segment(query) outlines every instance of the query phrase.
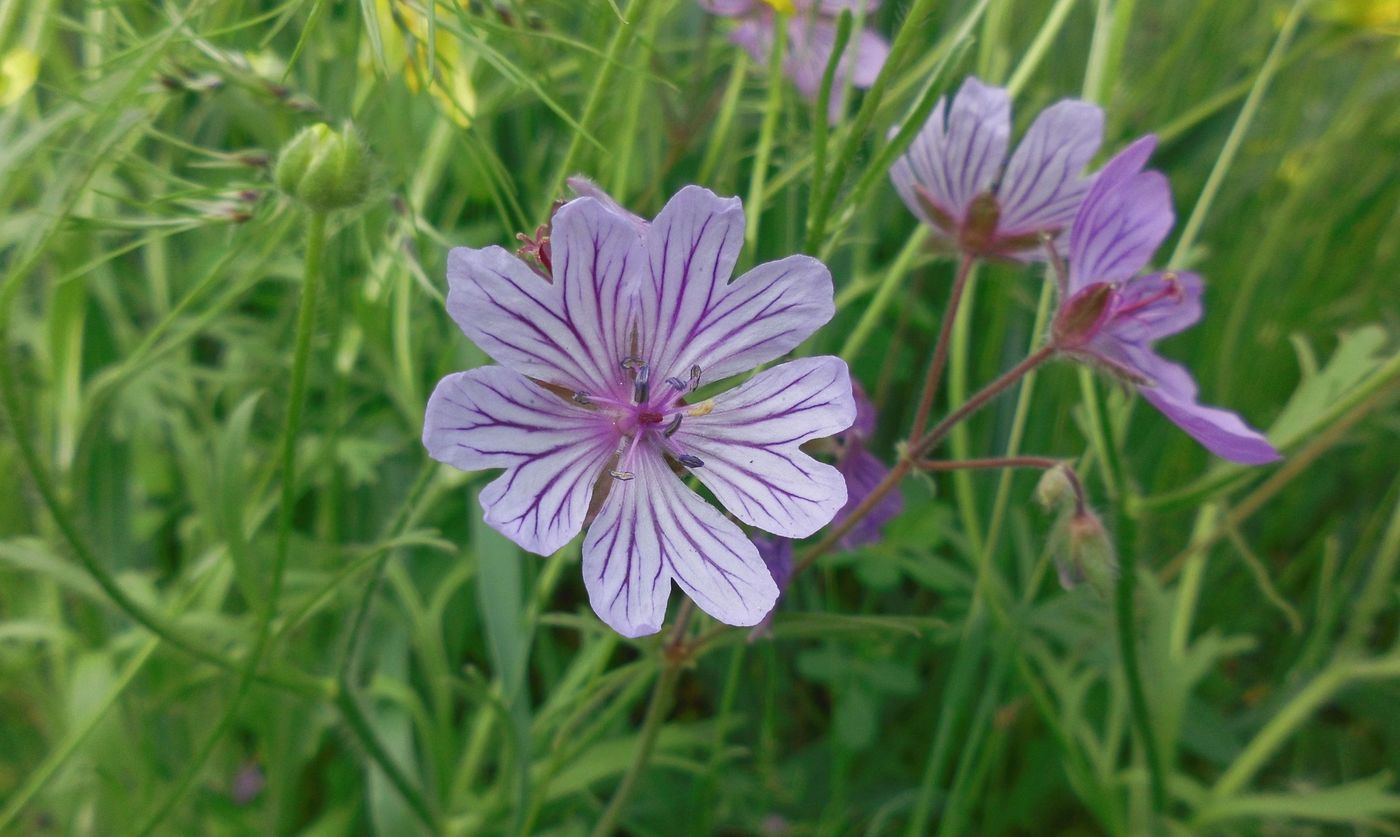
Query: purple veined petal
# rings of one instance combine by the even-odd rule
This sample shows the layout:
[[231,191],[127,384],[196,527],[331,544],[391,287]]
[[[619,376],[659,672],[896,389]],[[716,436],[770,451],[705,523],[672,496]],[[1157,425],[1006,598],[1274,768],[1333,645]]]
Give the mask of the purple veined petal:
[[594,199],[582,197],[563,206],[552,221],[553,283],[542,278],[517,258],[498,246],[483,249],[453,248],[448,257],[448,312],[467,336],[496,361],[524,375],[576,391],[626,397],[630,389],[619,363],[626,356],[628,320],[634,313],[637,279],[645,269],[645,254],[635,228]]
[[937,223],[922,208],[918,187],[956,223],[961,224],[973,198],[993,187],[1005,159],[1011,126],[1009,94],[1003,89],[988,86],[970,76],[963,84],[945,115],[945,103],[941,99],[906,153],[894,165],[891,174],[897,189],[911,210],[924,221],[936,227]]
[[650,225],[648,221],[626,209],[601,187],[590,179],[579,175],[568,177],[566,182],[572,191],[580,197],[587,197],[595,199],[610,211],[626,220],[641,236],[645,234]]
[[1114,311],[1104,328],[1116,338],[1128,343],[1145,344],[1182,331],[1199,321],[1203,313],[1202,306],[1203,280],[1198,274],[1190,272],[1156,273],[1131,279],[1121,286],[1114,300]]
[[709,413],[685,418],[672,439],[683,452],[696,456],[705,464],[691,471],[739,521],[791,539],[807,537],[828,523],[847,501],[846,483],[837,468],[818,462],[799,449],[800,444],[848,429],[855,416],[849,373],[844,361],[830,356],[797,359],[761,372],[741,386],[717,396]]
[[1069,262],[1069,289],[1072,293],[1091,283],[1121,281],[1137,274],[1147,263],[1175,222],[1168,180],[1159,172],[1141,170],[1155,145],[1155,137],[1148,136],[1132,144],[1102,168],[1083,201],[1071,226]]
[[729,625],[748,626],[758,624],[776,603],[778,589],[752,542],[724,515],[681,482],[657,451],[639,447],[633,463],[634,479],[615,482],[583,545],[583,572],[592,607],[604,622],[625,637],[638,637],[658,632],[663,624],[672,579],[705,613]]
[[1104,116],[1101,108],[1085,102],[1070,100],[1054,104],[1039,114],[1011,157],[998,192],[1000,215],[998,231],[1002,236],[1013,237],[1068,228],[1091,181],[1081,175],[1102,142]]
[[651,273],[640,289],[642,315],[638,321],[642,346],[648,347],[653,380],[673,376],[687,380],[692,366],[700,366],[703,381],[710,384],[774,359],[796,347],[835,314],[830,273],[818,260],[798,255],[757,267],[732,282],[728,281],[743,238],[743,212],[738,199],[720,199],[707,190],[690,185],[673,198],[651,226],[647,239]]
[[1228,460],[1244,464],[1263,464],[1278,460],[1280,455],[1261,433],[1247,424],[1235,412],[1199,404],[1197,386],[1189,371],[1179,364],[1164,359],[1147,346],[1116,341],[1095,340],[1095,348],[1107,355],[1111,361],[1121,363],[1142,374],[1152,384],[1137,387],[1143,397],[1173,422],[1213,453]]
[[[890,468],[867,450],[861,441],[852,439],[838,457],[836,466],[845,480],[848,494],[847,502],[833,519],[833,524],[838,524],[878,486],[890,472]],[[840,547],[848,549],[878,541],[881,537],[883,526],[899,514],[903,507],[901,494],[896,490],[887,494],[840,539]]]
[[857,88],[867,88],[874,84],[889,54],[890,46],[886,39],[874,31],[867,29],[858,34],[853,40],[853,45],[847,49],[854,49],[854,59],[848,71],[852,85]]
[[700,7],[711,14],[729,17],[737,17],[747,15],[754,11],[756,6],[760,0],[699,0]]
[[525,550],[543,555],[552,554],[581,530],[596,480],[616,447],[619,436],[608,419],[570,404],[517,373],[503,367],[489,366],[450,375],[441,380],[427,404],[422,441],[432,458],[466,471],[503,467],[506,471],[480,493],[486,521]]

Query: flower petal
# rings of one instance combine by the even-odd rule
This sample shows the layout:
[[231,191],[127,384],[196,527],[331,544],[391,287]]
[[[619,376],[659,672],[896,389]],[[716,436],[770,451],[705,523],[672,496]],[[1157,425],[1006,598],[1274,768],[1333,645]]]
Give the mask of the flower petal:
[[1136,142],[1113,158],[1097,175],[1072,224],[1070,238],[1070,271],[1069,292],[1074,292],[1091,283],[1121,281],[1139,273],[1175,223],[1170,188],[1164,175],[1155,171],[1140,171],[1155,145],[1155,137],[1148,136]]
[[793,349],[835,314],[830,273],[818,260],[799,255],[759,266],[733,282],[728,282],[743,238],[743,212],[738,199],[721,199],[702,187],[688,186],[671,199],[652,225],[647,237],[651,274],[641,285],[641,345],[649,347],[652,380],[675,376],[686,380],[692,366],[699,366],[705,383],[718,381],[776,358]]
[[1039,114],[1013,154],[998,192],[1000,211],[999,234],[1011,237],[1064,229],[1070,224],[1090,183],[1081,173],[1097,151],[1102,139],[1104,116],[1101,108],[1085,102],[1071,100],[1056,103]]
[[699,0],[700,6],[707,12],[721,16],[734,17],[740,16],[750,13],[758,0]]
[[1244,464],[1262,464],[1278,460],[1280,455],[1261,433],[1244,422],[1240,416],[1231,411],[1199,404],[1197,386],[1189,371],[1184,367],[1161,357],[1147,346],[1119,341],[1096,341],[1096,349],[1104,353],[1111,362],[1122,364],[1142,374],[1152,385],[1138,386],[1142,396],[1171,420],[1213,453],[1223,458]]
[[[834,524],[842,521],[883,481],[890,471],[889,467],[867,450],[862,442],[852,439],[838,457],[837,467],[846,483],[848,500],[833,520]],[[880,540],[883,526],[902,511],[902,498],[897,489],[888,493],[840,539],[840,547],[848,549]]]
[[626,209],[601,187],[589,178],[578,175],[567,177],[566,182],[572,191],[580,197],[588,197],[596,200],[610,211],[628,221],[639,235],[645,235],[649,222]]
[[1128,313],[1115,314],[1106,328],[1115,338],[1132,343],[1146,343],[1180,332],[1199,321],[1203,313],[1201,299],[1203,291],[1203,281],[1199,275],[1191,272],[1178,272],[1169,274],[1157,273],[1131,279],[1120,288],[1114,302],[1115,309]]
[[858,15],[863,11],[867,16],[878,10],[881,4],[881,0],[818,0],[815,5],[820,14],[836,18],[843,11],[849,9],[853,15]]
[[730,33],[729,40],[736,45],[744,49],[756,63],[765,64],[769,58],[773,47],[774,28],[771,19],[761,18],[746,18]]
[[673,439],[684,453],[698,456],[705,464],[692,472],[742,522],[785,537],[804,538],[828,523],[847,500],[845,480],[835,467],[818,462],[798,449],[802,443],[846,430],[856,417],[848,369],[843,360],[830,356],[798,359],[761,372],[746,383],[715,398],[708,414],[684,419]]
[[441,380],[428,402],[422,440],[432,458],[466,471],[500,467],[507,470],[480,493],[486,521],[525,550],[547,556],[563,546],[581,529],[595,482],[617,445],[618,434],[607,419],[567,403],[521,375],[503,367],[489,366],[450,375]]
[[633,304],[637,274],[645,268],[639,236],[630,224],[591,198],[580,198],[562,207],[554,216],[552,238],[554,281],[545,280],[501,247],[452,249],[448,262],[448,311],[465,334],[494,360],[524,375],[584,393],[626,395],[626,377],[618,365],[625,354],[626,328]]
[[1010,133],[1010,99],[1006,90],[986,85],[970,76],[962,85],[944,122],[944,102],[940,101],[907,152],[897,161],[891,173],[897,189],[911,210],[929,224],[935,223],[923,210],[915,185],[921,186],[940,209],[959,224],[965,220],[966,211],[973,198],[993,187],[1004,162]]
[[605,623],[624,636],[637,637],[658,632],[663,622],[672,579],[708,614],[726,624],[745,626],[757,624],[772,608],[779,592],[752,542],[727,518],[681,482],[656,451],[640,447],[632,463],[635,479],[616,482],[584,541],[583,570],[592,608]]

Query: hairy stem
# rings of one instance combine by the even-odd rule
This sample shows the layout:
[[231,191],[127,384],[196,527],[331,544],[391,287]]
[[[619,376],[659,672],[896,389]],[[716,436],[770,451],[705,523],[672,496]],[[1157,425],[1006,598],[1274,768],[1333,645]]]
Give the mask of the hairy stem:
[[[619,818],[634,791],[641,774],[648,764],[664,719],[670,710],[675,686],[680,674],[680,664],[668,659],[662,666],[648,704],[647,711],[632,760],[611,800],[592,830],[592,837],[606,837],[614,832]],[[677,627],[683,628],[683,621],[678,618]]]

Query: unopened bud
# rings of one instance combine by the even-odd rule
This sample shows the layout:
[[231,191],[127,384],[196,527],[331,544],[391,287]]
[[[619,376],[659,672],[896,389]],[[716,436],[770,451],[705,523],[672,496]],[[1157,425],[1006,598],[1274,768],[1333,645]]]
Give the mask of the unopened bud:
[[1069,474],[1068,466],[1061,464],[1046,470],[1037,484],[1034,495],[1037,502],[1048,511],[1060,507],[1067,506],[1075,501],[1076,495],[1074,484]]
[[356,205],[364,199],[369,189],[370,168],[366,147],[348,123],[339,132],[322,123],[302,130],[282,150],[275,169],[275,181],[280,189],[301,201],[312,210],[322,212]]
[[1103,598],[1108,596],[1118,575],[1118,567],[1114,548],[1106,529],[1095,514],[1086,510],[1072,514],[1066,522],[1062,545],[1056,556],[1058,575],[1063,587],[1069,591],[1086,582]]

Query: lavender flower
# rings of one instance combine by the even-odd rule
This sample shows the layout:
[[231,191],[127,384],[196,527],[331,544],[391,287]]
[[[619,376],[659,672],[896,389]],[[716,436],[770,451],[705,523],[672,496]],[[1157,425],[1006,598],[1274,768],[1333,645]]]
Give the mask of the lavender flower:
[[831,277],[821,262],[799,255],[759,266],[730,283],[745,225],[741,203],[693,186],[678,192],[642,234],[632,222],[594,197],[579,198],[560,208],[551,221],[552,282],[499,247],[453,249],[448,258],[449,312],[468,337],[500,364],[451,375],[441,381],[428,403],[423,439],[432,457],[464,470],[502,468],[506,471],[480,493],[486,521],[528,551],[550,555],[583,528],[595,489],[607,493],[583,543],[583,570],[593,609],[620,634],[636,637],[660,630],[673,580],[710,616],[733,625],[755,625],[771,610],[779,591],[753,544],[734,523],[684,485],[676,470],[693,474],[740,522],[787,538],[807,537],[828,522],[847,500],[841,472],[804,454],[799,445],[847,429],[855,414],[847,365],[836,357],[804,358],[780,364],[713,398],[692,402],[696,388],[779,358],[834,315]]
[[[848,497],[846,504],[836,516],[833,523],[840,523],[885,479],[890,469],[867,449],[866,443],[874,435],[876,423],[876,411],[860,384],[852,380],[856,411],[855,421],[847,431],[834,437],[838,452],[836,466],[845,479]],[[897,490],[888,493],[840,539],[839,545],[846,550],[879,541],[884,524],[898,515],[902,509],[902,498]]]
[[1217,456],[1245,464],[1264,464],[1280,457],[1265,438],[1233,412],[1198,404],[1196,382],[1185,368],[1162,358],[1153,351],[1153,342],[1188,328],[1201,318],[1202,278],[1195,273],[1168,272],[1137,276],[1175,223],[1169,186],[1161,172],[1142,170],[1157,142],[1151,135],[1132,144],[1104,166],[1075,217],[1070,234],[1068,276],[1061,276],[1061,303],[1053,327],[1053,345],[1064,354],[1100,365],[1137,385],[1144,398]]
[[[758,62],[767,62],[772,51],[776,24],[775,10],[789,15],[787,27],[787,53],[782,68],[805,98],[817,100],[825,70],[835,46],[836,21],[842,11],[849,9],[855,16],[863,13],[868,17],[878,9],[881,0],[699,0],[703,9],[717,15],[739,19],[739,26],[730,34],[731,41],[743,48]],[[844,93],[847,81],[855,88],[868,88],[874,83],[889,52],[889,45],[878,33],[863,29],[854,35],[839,63],[833,82],[828,112],[828,121],[837,122],[844,110]]]
[[767,568],[778,590],[778,597],[773,606],[761,621],[750,633],[748,638],[750,642],[770,635],[772,621],[792,579],[794,568],[794,552],[792,539],[756,534],[751,537],[761,559]]
[[1041,236],[1057,236],[1068,227],[1091,181],[1081,174],[1102,143],[1103,113],[1096,105],[1070,99],[1052,105],[1038,115],[1007,163],[1006,158],[1011,130],[1010,96],[1007,90],[989,86],[972,76],[966,79],[945,114],[945,101],[941,98],[908,151],[893,166],[890,174],[899,194],[915,215],[934,229],[939,244],[972,257],[993,257],[1025,261],[1042,257]]

